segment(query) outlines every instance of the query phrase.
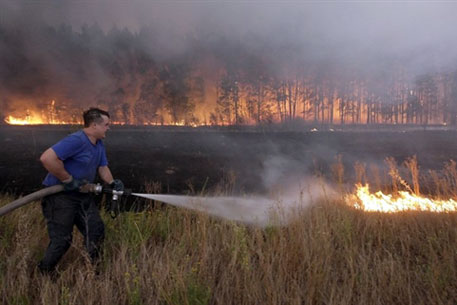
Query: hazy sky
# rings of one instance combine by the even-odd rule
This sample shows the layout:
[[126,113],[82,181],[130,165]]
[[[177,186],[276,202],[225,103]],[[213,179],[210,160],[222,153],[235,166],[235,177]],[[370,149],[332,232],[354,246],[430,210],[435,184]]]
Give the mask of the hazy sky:
[[355,61],[360,59],[376,62],[393,57],[408,61],[420,70],[439,69],[448,66],[456,67],[457,51],[457,1],[246,1],[121,1],[117,0],[101,1],[92,0],[88,1],[23,1],[1,0],[3,14],[2,19],[19,18],[26,22],[33,22],[39,18],[51,24],[70,23],[77,29],[84,23],[90,24],[97,23],[106,31],[115,26],[126,27],[136,32],[141,26],[150,25],[156,29],[169,49],[185,48],[183,37],[188,34],[209,35],[224,35],[248,44],[254,36],[272,46],[284,46],[295,45],[302,46],[309,53],[302,56],[334,57]]

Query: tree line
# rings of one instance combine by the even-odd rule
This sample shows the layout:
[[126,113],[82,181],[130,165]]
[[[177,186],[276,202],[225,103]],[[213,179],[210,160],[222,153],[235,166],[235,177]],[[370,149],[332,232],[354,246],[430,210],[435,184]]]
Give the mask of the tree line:
[[105,32],[97,24],[83,26],[77,30],[65,24],[55,27],[47,25],[0,24],[0,99],[2,115],[32,102],[43,109],[48,102],[55,99],[59,112],[77,113],[79,109],[95,104],[105,107],[113,116],[113,120],[130,124],[232,125],[282,123],[299,120],[316,123],[335,124],[443,124],[456,125],[457,107],[457,71],[435,72],[413,75],[399,62],[391,63],[383,69],[368,72],[362,67],[356,68],[347,64],[334,64],[307,58],[306,50],[298,46],[291,46],[280,52],[274,47],[265,47],[265,42],[247,44],[242,41],[231,40],[221,35],[183,36],[183,47],[174,53],[163,49],[158,31],[152,27],[143,27],[138,32],[116,28]]

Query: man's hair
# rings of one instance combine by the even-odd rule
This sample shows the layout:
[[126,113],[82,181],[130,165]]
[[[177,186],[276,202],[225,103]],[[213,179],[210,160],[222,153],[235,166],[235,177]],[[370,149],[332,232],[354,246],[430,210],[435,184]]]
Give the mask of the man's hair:
[[100,109],[98,108],[90,108],[83,113],[84,125],[84,127],[88,127],[93,123],[99,123],[103,122],[102,114],[110,118],[110,116],[108,112]]

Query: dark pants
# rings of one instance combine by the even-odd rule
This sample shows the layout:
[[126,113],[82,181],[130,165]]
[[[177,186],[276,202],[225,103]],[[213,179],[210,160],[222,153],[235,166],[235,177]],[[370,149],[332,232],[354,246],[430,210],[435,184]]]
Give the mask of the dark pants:
[[42,201],[42,210],[47,223],[47,227],[50,241],[44,257],[41,261],[38,266],[41,271],[46,272],[53,271],[58,262],[71,245],[72,239],[73,226],[76,225],[78,229],[84,236],[84,245],[92,261],[95,262],[99,256],[101,244],[104,238],[104,226],[92,194],[62,192],[45,197]]

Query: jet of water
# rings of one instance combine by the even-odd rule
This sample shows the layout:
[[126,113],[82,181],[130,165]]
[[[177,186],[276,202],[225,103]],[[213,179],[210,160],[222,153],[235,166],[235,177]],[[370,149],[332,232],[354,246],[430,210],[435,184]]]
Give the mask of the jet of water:
[[172,195],[149,194],[133,193],[133,195],[166,203],[174,206],[186,208],[203,212],[226,219],[243,222],[261,224],[265,224],[268,222],[271,210],[274,206],[275,202],[271,199],[260,197],[242,198],[244,197],[210,197],[194,196]]
[[274,191],[275,196],[272,198],[265,196],[253,196],[249,197],[233,196],[195,196],[173,195],[134,193],[131,195],[162,202],[175,206],[194,210],[206,213],[215,216],[230,220],[263,226],[272,225],[285,225],[292,219],[301,214],[299,213],[312,204],[323,199],[327,200],[336,195],[335,191],[324,182],[314,179],[302,180],[297,184],[292,184],[287,188],[279,188]]

